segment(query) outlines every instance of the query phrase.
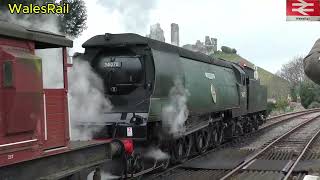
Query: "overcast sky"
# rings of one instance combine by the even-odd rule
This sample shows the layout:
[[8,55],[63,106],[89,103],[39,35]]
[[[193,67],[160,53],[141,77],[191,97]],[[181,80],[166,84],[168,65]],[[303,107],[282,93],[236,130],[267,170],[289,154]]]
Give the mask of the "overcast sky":
[[272,72],[275,72],[281,68],[281,65],[289,61],[294,57],[298,55],[305,56],[309,51],[314,43],[320,36],[320,22],[286,22],[286,0],[173,0],[92,0],[85,1],[88,9],[88,20],[87,24],[88,28],[74,43],[75,50],[80,52],[84,51],[81,47],[82,43],[89,38],[97,34],[131,32],[140,34],[144,36],[149,33],[149,28],[151,24],[160,23],[165,32],[166,42],[170,42],[170,24],[173,22],[179,24],[180,32],[180,45],[195,43],[197,39],[204,41],[205,35],[218,38],[218,48],[224,45],[236,48],[241,56],[249,60],[255,64]]

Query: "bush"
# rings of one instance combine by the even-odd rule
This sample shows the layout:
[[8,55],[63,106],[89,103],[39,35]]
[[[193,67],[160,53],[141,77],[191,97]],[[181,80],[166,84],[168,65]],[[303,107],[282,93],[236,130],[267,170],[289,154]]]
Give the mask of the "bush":
[[290,90],[290,95],[292,99],[292,102],[297,102],[297,91],[295,87],[291,87]]
[[286,109],[289,105],[289,104],[286,98],[279,98],[276,103],[275,105],[277,110],[285,111]]
[[267,105],[267,115],[271,114],[270,113],[276,109],[276,104],[272,102],[268,102]]
[[226,46],[222,46],[221,48],[222,52],[229,54],[232,54],[233,53],[231,48]]
[[236,54],[237,52],[237,50],[233,48],[232,51],[233,54]]
[[308,107],[308,109],[316,108],[320,108],[320,103],[318,102],[312,102]]

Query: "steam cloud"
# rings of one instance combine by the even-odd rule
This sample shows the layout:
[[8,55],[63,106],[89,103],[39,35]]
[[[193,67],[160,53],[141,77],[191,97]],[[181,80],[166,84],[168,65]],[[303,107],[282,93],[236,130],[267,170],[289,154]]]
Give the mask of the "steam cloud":
[[130,32],[135,32],[143,30],[149,25],[150,18],[150,14],[151,10],[155,7],[157,1],[153,0],[138,0],[134,1],[130,0],[100,0],[99,3],[105,7],[109,11],[114,12],[118,12],[122,21],[125,26],[126,30]]
[[71,135],[71,140],[88,140],[92,139],[92,134],[99,129],[92,126],[84,126],[80,127],[79,124],[91,122],[101,122],[104,118],[104,112],[110,110],[112,107],[111,103],[105,97],[103,93],[104,89],[102,81],[92,70],[88,62],[77,59],[74,63],[73,67],[69,73],[69,84],[70,100],[71,128],[72,126]]
[[[91,67],[88,62],[77,59],[74,64],[69,73],[69,106],[71,126],[71,140],[91,140],[93,133],[100,129],[96,126],[83,125],[83,123],[98,122],[103,119],[104,112],[110,110],[112,107],[111,103],[104,97],[104,89],[102,81],[91,69]],[[64,87],[63,80],[62,48],[58,49],[52,49],[36,50],[36,55],[42,58],[44,87],[48,89],[59,89]],[[58,24],[58,17],[55,15],[45,15],[41,16],[37,15],[14,15],[7,13],[0,14],[0,19],[6,20],[12,23],[27,27],[29,28],[61,34]]]
[[153,147],[151,148],[146,152],[145,157],[150,158],[152,158],[158,160],[162,160],[169,159],[170,156],[166,153],[162,151],[158,148],[155,148]]
[[[112,174],[105,172],[101,172],[101,180],[108,180],[119,179],[119,177],[117,176],[112,175]],[[87,180],[93,180],[93,178],[94,172],[92,172],[88,175]]]
[[54,48],[52,49],[39,49],[35,50],[35,55],[41,58],[43,75],[43,88],[48,89],[60,89],[64,88],[63,73],[63,55],[62,48]]
[[177,135],[185,131],[185,121],[187,120],[189,113],[187,106],[187,99],[190,94],[188,90],[184,88],[183,84],[179,78],[174,81],[174,85],[171,89],[169,93],[169,104],[163,108],[162,114],[163,124],[170,134]]
[[1,15],[0,13],[0,19],[20,25],[26,27],[40,30],[44,31],[53,32],[51,33],[61,34],[61,32],[59,30],[58,21],[58,17],[55,15],[41,15],[43,16],[35,15],[14,15],[7,12],[8,13],[3,13],[3,11]]

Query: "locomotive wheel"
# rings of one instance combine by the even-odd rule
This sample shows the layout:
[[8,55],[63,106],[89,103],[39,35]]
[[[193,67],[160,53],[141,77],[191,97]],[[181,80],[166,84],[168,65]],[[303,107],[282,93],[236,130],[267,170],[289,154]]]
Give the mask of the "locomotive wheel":
[[214,147],[218,145],[219,138],[219,134],[217,128],[212,128],[211,134],[212,138],[211,136],[212,144]]
[[263,119],[262,115],[258,115],[257,121],[258,119],[258,125],[262,125],[263,123]]
[[181,163],[185,161],[187,159],[186,154],[186,150],[185,143],[183,138],[179,138],[174,145],[174,163]]
[[161,166],[160,171],[164,171],[165,170],[169,167],[170,163],[170,158],[166,158],[168,159],[164,159],[162,162],[162,168]]
[[241,136],[245,133],[244,132],[243,128],[240,122],[238,122],[236,123],[235,132],[237,136]]
[[220,128],[220,130],[218,132],[218,138],[217,145],[221,145],[224,140],[224,128]]
[[157,170],[162,171],[166,170],[170,165],[170,161],[172,160],[170,160],[172,156],[172,153],[170,157],[170,149],[169,151],[168,147],[164,147],[159,149],[163,150],[162,151],[168,155],[167,158],[160,160],[161,161],[161,165],[163,165]]
[[192,135],[189,135],[185,137],[185,144],[186,152],[185,155],[187,159],[189,156],[190,156],[193,144],[193,139]]
[[204,146],[205,150],[203,151],[206,151],[210,146],[211,139],[212,135],[211,136],[210,131],[208,127],[207,129],[206,129],[203,131],[204,135],[205,148]]
[[255,116],[254,116],[252,124],[253,124],[253,126],[254,130],[258,130],[259,128],[258,118]]
[[128,173],[130,174],[134,174],[140,172],[144,170],[144,165],[143,160],[139,154],[135,154],[134,156],[128,159]]
[[253,125],[251,120],[248,116],[246,123],[245,124],[245,133],[251,133],[253,130]]
[[210,144],[210,135],[208,131],[204,130],[199,132],[198,132],[196,136],[196,148],[198,153],[200,154],[205,152],[208,148]]

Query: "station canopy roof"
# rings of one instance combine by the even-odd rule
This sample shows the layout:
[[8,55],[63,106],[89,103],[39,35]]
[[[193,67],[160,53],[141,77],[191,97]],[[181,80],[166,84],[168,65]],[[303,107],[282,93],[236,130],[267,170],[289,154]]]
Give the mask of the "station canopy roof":
[[68,47],[72,47],[73,45],[73,41],[67,38],[63,35],[56,34],[51,32],[43,31],[37,29],[29,28],[12,23],[4,20],[0,20],[0,37],[2,36],[9,37],[17,39],[34,41],[35,43],[35,48],[38,49],[49,48]]

